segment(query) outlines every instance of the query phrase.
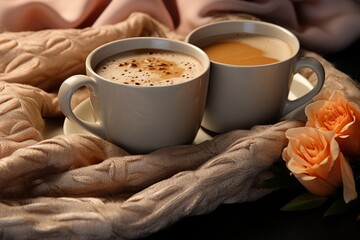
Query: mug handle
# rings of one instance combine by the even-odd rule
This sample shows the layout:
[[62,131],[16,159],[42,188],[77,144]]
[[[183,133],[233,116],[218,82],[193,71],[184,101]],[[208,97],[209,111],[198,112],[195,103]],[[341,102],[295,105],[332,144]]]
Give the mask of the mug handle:
[[83,75],[74,75],[65,80],[61,85],[59,89],[58,95],[59,103],[61,109],[65,116],[85,129],[96,135],[100,136],[102,138],[106,139],[106,132],[101,121],[91,122],[83,120],[77,117],[74,113],[71,107],[71,100],[74,93],[80,88],[84,86],[90,87],[95,93],[97,88],[96,83],[93,79],[87,76]]
[[303,96],[292,101],[288,100],[287,101],[282,111],[281,116],[284,116],[294,110],[300,107],[310,101],[320,92],[324,84],[325,80],[325,73],[324,68],[321,63],[317,60],[311,57],[302,57],[296,64],[295,69],[295,73],[299,71],[300,69],[305,68],[310,68],[314,71],[317,76],[317,83],[312,90]]

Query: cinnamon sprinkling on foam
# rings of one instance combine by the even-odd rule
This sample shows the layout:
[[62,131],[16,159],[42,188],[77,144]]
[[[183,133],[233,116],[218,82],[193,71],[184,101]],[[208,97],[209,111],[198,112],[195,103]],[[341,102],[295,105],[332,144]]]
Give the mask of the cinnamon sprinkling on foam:
[[202,71],[202,65],[198,60],[190,56],[179,53],[175,53],[170,51],[151,51],[143,49],[142,51],[131,52],[124,54],[115,55],[105,60],[98,65],[96,71],[98,74],[108,79],[121,82],[125,84],[150,86],[161,85],[170,85],[183,82],[196,76]]

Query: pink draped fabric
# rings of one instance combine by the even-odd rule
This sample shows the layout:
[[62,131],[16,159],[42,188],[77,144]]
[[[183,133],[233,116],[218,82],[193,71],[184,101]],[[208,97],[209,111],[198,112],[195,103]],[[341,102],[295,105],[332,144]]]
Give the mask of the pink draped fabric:
[[0,32],[7,31],[20,31],[37,30],[53,28],[79,28],[112,24],[125,20],[133,12],[145,12],[179,34],[185,35],[194,28],[209,22],[215,13],[244,13],[254,15],[262,20],[279,24],[293,31],[299,38],[303,47],[322,53],[329,53],[341,50],[360,38],[360,0],[256,0],[252,1],[236,0],[112,0],[82,0],[70,1],[48,0],[0,0]]

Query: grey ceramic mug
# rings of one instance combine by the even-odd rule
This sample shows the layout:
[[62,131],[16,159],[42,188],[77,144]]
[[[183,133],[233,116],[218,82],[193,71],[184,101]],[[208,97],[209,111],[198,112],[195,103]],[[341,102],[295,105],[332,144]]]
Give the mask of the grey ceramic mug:
[[[122,147],[131,153],[147,153],[167,146],[183,144],[191,144],[198,132],[203,115],[207,94],[210,62],[208,57],[200,48],[184,42],[162,38],[150,37],[139,37],[120,40],[103,45],[91,52],[87,58],[85,64],[87,75],[75,75],[65,80],[59,89],[59,101],[61,109],[67,118],[90,132]],[[98,63],[111,55],[137,49],[154,49],[169,50],[192,56],[201,62],[203,69],[198,75],[184,82],[172,85],[160,86],[144,86],[128,85],[106,79],[98,75],[94,70]],[[95,123],[86,121],[76,116],[71,108],[70,102],[75,91],[86,85],[90,90],[90,100]]]
[[[316,59],[307,57],[300,58],[299,54],[300,46],[298,39],[293,33],[277,25],[260,21],[244,20],[229,20],[209,24],[200,27],[194,30],[186,36],[186,41],[199,47],[202,48],[212,41],[218,41],[237,36],[240,33],[245,33],[265,35],[281,39],[287,43],[291,48],[292,52],[287,58],[276,63],[271,64],[248,66],[240,66],[220,63],[211,60],[209,88],[206,107],[202,123],[202,126],[206,129],[216,133],[222,133],[230,130],[239,129],[248,129],[255,125],[273,123],[290,112],[309,102],[322,88],[325,77],[324,68]],[[317,83],[311,91],[298,99],[291,101],[288,98],[294,74],[303,68],[311,68],[317,75]]]

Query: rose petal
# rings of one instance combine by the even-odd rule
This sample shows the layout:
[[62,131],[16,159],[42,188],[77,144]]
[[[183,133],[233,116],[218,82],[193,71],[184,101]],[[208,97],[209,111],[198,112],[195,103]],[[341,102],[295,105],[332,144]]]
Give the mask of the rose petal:
[[295,175],[295,176],[304,187],[311,193],[318,196],[322,196],[324,197],[329,196],[335,193],[337,189],[337,187],[331,184],[323,179],[315,177],[312,177],[300,175]]
[[339,158],[340,164],[340,166],[342,179],[343,185],[343,197],[345,202],[347,203],[357,198],[357,195],[355,183],[351,166],[342,154],[341,153]]

